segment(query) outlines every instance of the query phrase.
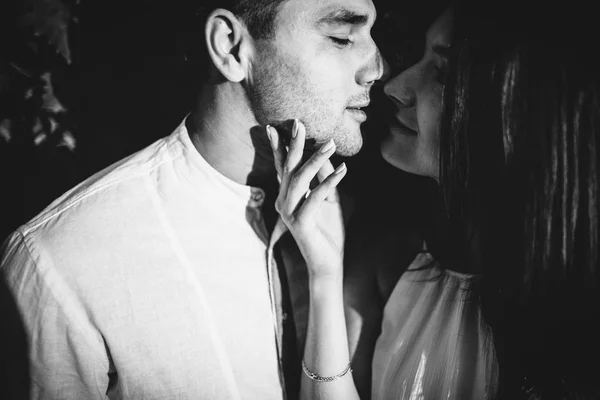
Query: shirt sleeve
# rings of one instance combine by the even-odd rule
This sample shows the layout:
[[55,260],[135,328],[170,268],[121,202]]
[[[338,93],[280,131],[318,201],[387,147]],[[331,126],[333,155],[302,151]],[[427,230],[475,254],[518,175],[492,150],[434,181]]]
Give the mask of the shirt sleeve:
[[89,322],[83,309],[65,286],[55,269],[49,256],[45,255],[40,246],[27,240],[20,232],[14,232],[4,243],[0,251],[0,304],[3,322],[2,329],[4,337],[0,344],[0,358],[8,378],[0,390],[10,398],[53,399],[105,399],[108,385],[108,357],[101,336]]

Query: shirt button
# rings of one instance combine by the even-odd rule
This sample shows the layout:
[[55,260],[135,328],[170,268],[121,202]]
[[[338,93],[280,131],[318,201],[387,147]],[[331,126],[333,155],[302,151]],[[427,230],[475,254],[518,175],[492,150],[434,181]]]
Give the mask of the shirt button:
[[260,202],[263,201],[264,197],[264,195],[262,192],[256,191],[252,193],[252,200],[256,202]]

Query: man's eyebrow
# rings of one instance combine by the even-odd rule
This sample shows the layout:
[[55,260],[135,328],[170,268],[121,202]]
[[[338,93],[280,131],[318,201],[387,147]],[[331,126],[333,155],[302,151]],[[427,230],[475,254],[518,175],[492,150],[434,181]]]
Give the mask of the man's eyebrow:
[[363,25],[367,24],[369,20],[369,16],[366,14],[362,14],[345,8],[341,8],[330,12],[326,15],[318,20],[316,24],[320,26],[321,25],[337,26],[344,25]]

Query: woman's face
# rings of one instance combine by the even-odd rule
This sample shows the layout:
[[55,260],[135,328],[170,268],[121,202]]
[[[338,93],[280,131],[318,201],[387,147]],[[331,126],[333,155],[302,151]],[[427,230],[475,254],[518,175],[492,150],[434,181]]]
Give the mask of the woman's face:
[[447,61],[447,55],[452,38],[453,24],[453,15],[451,9],[446,9],[430,27],[426,35],[425,51],[421,60],[388,81],[383,90],[394,104],[394,116],[391,120],[389,132],[381,144],[382,157],[393,166],[408,172],[439,179],[439,136],[438,129],[440,124],[443,89],[443,76]]

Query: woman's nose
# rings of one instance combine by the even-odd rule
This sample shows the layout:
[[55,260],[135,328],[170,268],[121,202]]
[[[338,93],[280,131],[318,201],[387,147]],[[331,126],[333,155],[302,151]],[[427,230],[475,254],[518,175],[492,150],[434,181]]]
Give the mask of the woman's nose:
[[411,77],[414,76],[413,66],[389,80],[384,87],[384,92],[387,96],[396,100],[406,107],[411,107],[415,101],[415,93]]

